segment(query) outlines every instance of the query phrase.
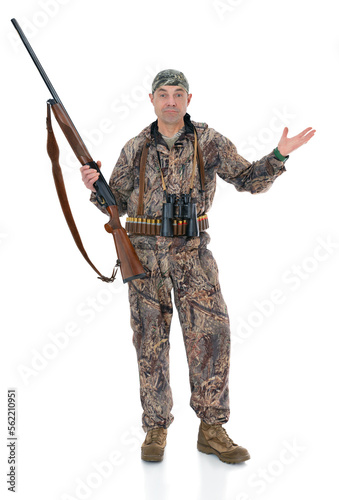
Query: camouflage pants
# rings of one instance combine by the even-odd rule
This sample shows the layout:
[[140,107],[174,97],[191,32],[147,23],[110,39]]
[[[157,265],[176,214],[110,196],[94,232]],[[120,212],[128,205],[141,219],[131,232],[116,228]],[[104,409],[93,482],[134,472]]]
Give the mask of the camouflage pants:
[[227,422],[229,415],[229,393],[228,389],[230,342],[229,320],[226,306],[220,290],[217,265],[210,251],[206,247],[210,239],[208,233],[201,233],[200,237],[188,239],[181,237],[169,238],[131,235],[130,238],[142,263],[150,270],[150,274],[146,279],[129,281],[129,296],[133,334],[133,342],[137,352],[140,383],[140,394],[143,411],[142,423],[145,432],[154,427],[168,427],[174,418],[171,412],[173,402],[169,378],[169,335],[173,309],[171,295],[172,288],[182,330],[188,363],[191,392],[190,404],[199,418],[210,424]]

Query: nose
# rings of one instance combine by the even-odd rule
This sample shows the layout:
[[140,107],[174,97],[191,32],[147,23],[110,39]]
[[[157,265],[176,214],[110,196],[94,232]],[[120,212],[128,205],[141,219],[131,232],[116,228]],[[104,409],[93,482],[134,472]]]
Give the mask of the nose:
[[174,96],[168,96],[167,103],[168,106],[176,106],[176,102],[174,98]]

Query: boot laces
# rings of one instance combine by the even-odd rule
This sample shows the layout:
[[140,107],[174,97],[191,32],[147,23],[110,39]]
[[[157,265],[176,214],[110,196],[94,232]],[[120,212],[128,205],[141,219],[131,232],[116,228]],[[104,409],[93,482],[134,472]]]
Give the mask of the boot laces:
[[226,440],[230,445],[235,445],[235,444],[232,439],[231,439],[227,433],[226,429],[224,428],[220,425],[221,426],[217,426],[216,432],[216,436],[222,441]]
[[152,441],[152,442],[156,442],[158,444],[162,444],[163,440],[163,429],[161,428],[155,428],[150,430],[150,437]]

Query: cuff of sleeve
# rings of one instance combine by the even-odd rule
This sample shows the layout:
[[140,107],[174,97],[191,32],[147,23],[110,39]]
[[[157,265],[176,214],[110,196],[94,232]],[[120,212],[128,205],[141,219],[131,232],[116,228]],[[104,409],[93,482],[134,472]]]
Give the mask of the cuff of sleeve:
[[289,157],[289,155],[286,156],[286,157],[281,154],[278,149],[278,148],[277,146],[274,150],[274,154],[277,159],[283,162],[285,162]]
[[279,160],[276,156],[274,151],[272,151],[266,158],[266,164],[265,164],[267,172],[270,176],[275,176],[279,175],[286,170],[284,163],[288,159],[288,155],[285,161]]
[[90,202],[91,202],[100,210],[105,214],[108,214],[107,210],[101,206],[98,202],[96,198],[96,194],[93,192],[91,192],[90,198]]
[[96,203],[96,197],[94,192],[92,191],[91,190],[90,200],[92,203]]

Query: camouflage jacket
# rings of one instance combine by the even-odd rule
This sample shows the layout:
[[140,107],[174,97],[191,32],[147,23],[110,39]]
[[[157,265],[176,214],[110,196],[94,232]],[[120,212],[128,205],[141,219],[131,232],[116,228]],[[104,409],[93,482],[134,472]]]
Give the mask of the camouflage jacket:
[[[205,124],[192,121],[196,128],[199,142],[203,155],[205,174],[205,192],[201,192],[200,174],[198,164],[196,168],[192,198],[196,198],[197,216],[208,212],[212,204],[216,188],[216,174],[227,182],[233,184],[238,191],[247,191],[254,194],[267,191],[271,186],[276,178],[285,171],[284,163],[276,158],[273,151],[259,160],[251,163],[239,155],[236,148],[231,141]],[[116,199],[120,216],[136,217],[138,207],[140,162],[142,149],[146,139],[150,144],[146,166],[145,178],[144,211],[145,217],[153,219],[162,215],[162,206],[164,199],[159,163],[154,139],[151,135],[151,124],[137,136],[128,141],[122,150],[111,176],[109,184]],[[168,194],[180,194],[189,192],[193,164],[194,142],[194,135],[185,128],[170,150],[161,135],[157,133],[157,149],[160,155],[161,166]],[[93,193],[90,200],[100,208]]]

